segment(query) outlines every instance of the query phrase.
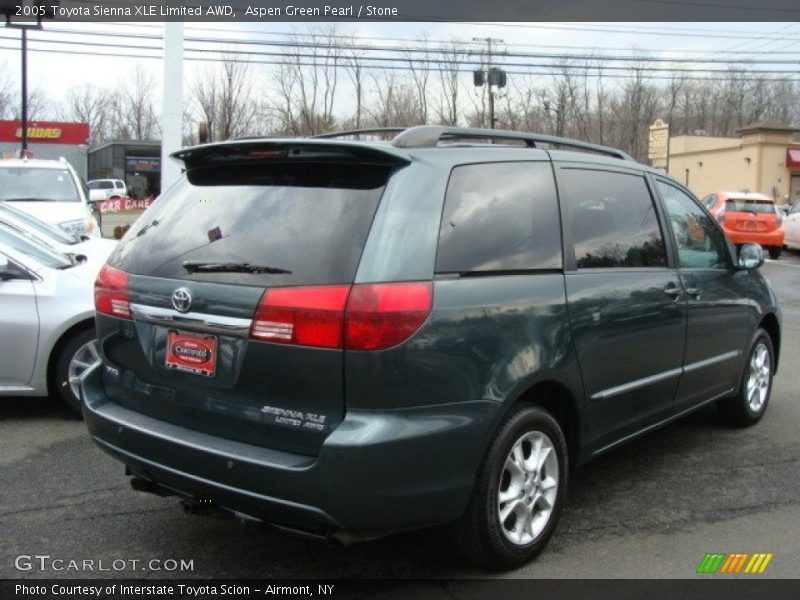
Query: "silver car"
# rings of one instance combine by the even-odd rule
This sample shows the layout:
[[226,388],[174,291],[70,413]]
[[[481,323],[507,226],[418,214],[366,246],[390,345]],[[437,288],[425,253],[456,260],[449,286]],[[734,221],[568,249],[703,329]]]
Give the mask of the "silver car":
[[79,236],[69,233],[56,226],[42,220],[17,208],[10,203],[0,201],[0,223],[23,231],[61,252],[103,261],[107,258],[116,245],[118,241],[108,239]]
[[103,261],[90,259],[82,261],[58,251],[29,236],[21,235],[10,228],[0,226],[0,396],[43,396],[52,393],[58,396],[73,410],[80,411],[79,376],[98,359],[95,341],[93,285]]

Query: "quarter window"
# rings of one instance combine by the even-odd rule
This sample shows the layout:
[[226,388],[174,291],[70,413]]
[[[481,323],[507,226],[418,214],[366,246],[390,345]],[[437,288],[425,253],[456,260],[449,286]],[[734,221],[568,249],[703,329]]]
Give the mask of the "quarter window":
[[726,242],[723,233],[713,220],[698,204],[691,196],[671,184],[658,180],[657,186],[667,212],[678,250],[680,268],[727,268],[726,251]]
[[436,268],[439,273],[456,273],[542,269],[559,269],[562,265],[559,215],[552,169],[549,163],[514,162],[457,166],[452,172],[447,190],[440,229]]
[[571,231],[577,268],[666,267],[666,254],[662,235],[652,199],[643,177],[619,173],[573,169],[564,169],[563,176],[565,205],[570,217]]

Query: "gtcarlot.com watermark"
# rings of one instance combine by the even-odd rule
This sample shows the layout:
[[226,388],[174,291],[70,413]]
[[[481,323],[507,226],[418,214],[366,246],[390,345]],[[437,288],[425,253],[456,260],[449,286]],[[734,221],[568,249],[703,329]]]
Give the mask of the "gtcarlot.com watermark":
[[189,572],[194,571],[194,560],[166,558],[144,559],[129,558],[95,559],[86,558],[80,559],[70,559],[52,556],[48,554],[23,554],[15,557],[14,566],[16,570],[24,572],[104,572],[127,571],[180,572]]

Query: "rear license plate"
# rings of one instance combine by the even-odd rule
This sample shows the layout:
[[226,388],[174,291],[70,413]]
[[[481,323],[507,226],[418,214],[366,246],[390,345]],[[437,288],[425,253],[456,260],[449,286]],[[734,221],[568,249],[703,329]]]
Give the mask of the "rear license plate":
[[208,377],[213,377],[216,369],[217,355],[217,336],[202,335],[170,330],[168,336],[165,363],[168,368],[203,376]]
[[746,221],[744,224],[744,229],[750,231],[755,230],[757,227],[755,222],[751,221]]

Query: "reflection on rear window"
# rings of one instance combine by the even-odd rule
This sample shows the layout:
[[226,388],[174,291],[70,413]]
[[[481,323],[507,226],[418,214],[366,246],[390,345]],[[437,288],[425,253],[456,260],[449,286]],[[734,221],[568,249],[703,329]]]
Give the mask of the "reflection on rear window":
[[726,211],[731,212],[744,212],[774,214],[775,210],[774,203],[766,200],[742,199],[730,199],[726,201]]
[[[115,266],[133,274],[259,286],[349,283],[353,281],[367,235],[391,167],[379,165],[328,162],[324,163],[281,163],[209,167],[193,172],[165,193],[143,214],[121,242],[111,261]],[[189,263],[233,263],[270,268],[260,272],[189,272],[183,265]]]

